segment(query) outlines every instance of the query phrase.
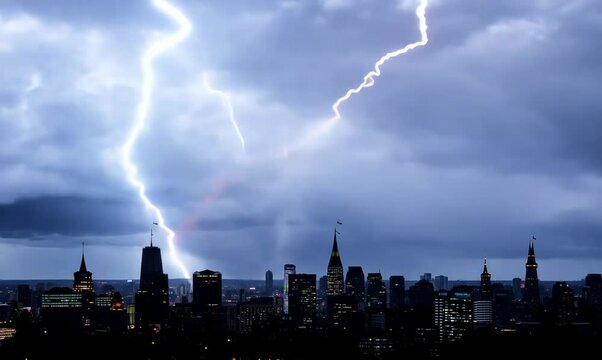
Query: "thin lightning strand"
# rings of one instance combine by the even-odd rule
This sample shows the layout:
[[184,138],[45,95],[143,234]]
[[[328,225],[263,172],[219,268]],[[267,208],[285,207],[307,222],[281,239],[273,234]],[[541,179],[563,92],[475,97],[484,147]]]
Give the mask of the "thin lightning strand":
[[233,106],[232,105],[231,98],[229,94],[221,90],[213,88],[210,83],[206,74],[204,74],[203,79],[205,87],[208,91],[219,96],[228,110],[230,122],[231,122],[236,132],[241,144],[243,152],[245,151],[245,140],[243,136],[235,119]]
[[153,5],[160,11],[178,24],[180,28],[174,34],[160,39],[152,43],[144,53],[141,62],[143,77],[142,89],[135,117],[134,124],[122,148],[122,157],[128,181],[137,189],[139,196],[146,208],[155,216],[159,227],[167,233],[167,240],[172,260],[181,271],[184,278],[190,279],[191,274],[178,256],[174,242],[175,232],[166,225],[162,212],[146,195],[146,187],[144,183],[138,176],[138,170],[131,158],[132,149],[144,127],[150,108],[154,82],[153,62],[161,54],[177,46],[188,37],[191,31],[191,23],[179,9],[166,0],[153,0]]
[[427,24],[425,15],[428,4],[428,0],[421,0],[415,12],[419,20],[419,30],[422,38],[417,42],[411,43],[400,49],[388,53],[381,57],[374,65],[374,69],[365,75],[362,82],[359,86],[350,89],[342,96],[335,101],[331,107],[334,113],[333,117],[313,128],[309,132],[301,141],[285,151],[284,156],[288,156],[290,151],[307,146],[319,136],[329,132],[335,124],[341,120],[341,116],[339,108],[342,104],[348,100],[354,95],[359,93],[365,88],[372,87],[375,83],[375,79],[381,75],[381,71],[380,67],[389,60],[404,54],[420,46],[424,46],[428,43]]

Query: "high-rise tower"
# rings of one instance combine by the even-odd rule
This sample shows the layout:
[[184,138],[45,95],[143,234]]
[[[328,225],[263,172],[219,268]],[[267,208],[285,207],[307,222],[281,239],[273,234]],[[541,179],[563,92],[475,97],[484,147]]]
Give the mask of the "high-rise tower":
[[92,272],[88,271],[86,266],[83,245],[84,245],[82,242],[82,256],[79,271],[74,272],[74,281],[73,290],[79,293],[88,292],[94,292],[93,282],[92,277]]
[[288,297],[289,293],[289,275],[295,274],[296,272],[296,266],[293,264],[285,264],[284,266],[283,293],[283,310],[284,314],[289,314],[289,301]]
[[487,264],[487,260],[485,257],[484,262],[483,271],[481,275],[480,289],[480,299],[478,300],[484,300],[491,301],[492,299],[491,278],[491,276],[488,272]]
[[141,267],[140,287],[135,296],[136,327],[142,329],[150,325],[161,325],[166,322],[169,308],[168,297],[168,275],[163,273],[161,251],[159,247],[153,246],[152,239],[153,234],[151,230],[151,245],[143,248]]
[[533,236],[531,240],[529,245],[528,256],[526,264],[525,286],[523,300],[528,303],[540,302],[539,285],[537,270],[538,265],[537,265],[535,257],[534,244],[535,236]]
[[337,231],[335,227],[334,233],[334,237],[332,250],[327,270],[327,296],[333,296],[342,295],[344,291],[344,287],[343,266],[341,261],[337,243]]

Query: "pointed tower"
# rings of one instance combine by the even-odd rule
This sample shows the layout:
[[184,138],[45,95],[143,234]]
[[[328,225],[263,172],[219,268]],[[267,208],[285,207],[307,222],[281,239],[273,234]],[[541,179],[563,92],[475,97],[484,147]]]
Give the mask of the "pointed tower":
[[344,291],[344,287],[343,266],[340,257],[337,241],[337,231],[335,227],[334,233],[334,237],[332,250],[327,270],[327,290],[326,292],[327,296],[342,295]]
[[74,272],[74,283],[73,288],[75,291],[80,293],[85,292],[93,292],[94,290],[92,277],[92,273],[88,271],[86,266],[84,252],[84,245],[82,242],[82,255],[81,260],[80,267],[79,271]]
[[490,301],[492,300],[491,277],[491,276],[488,272],[487,264],[487,260],[485,257],[484,262],[484,264],[483,271],[481,275],[480,292],[480,300],[485,300]]
[[540,302],[539,285],[537,270],[538,266],[535,258],[534,243],[535,238],[534,235],[530,241],[526,266],[525,284],[523,300],[528,303]]

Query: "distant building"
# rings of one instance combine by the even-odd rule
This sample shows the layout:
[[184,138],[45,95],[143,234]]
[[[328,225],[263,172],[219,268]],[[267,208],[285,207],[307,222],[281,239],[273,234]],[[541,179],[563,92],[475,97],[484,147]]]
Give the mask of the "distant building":
[[[205,330],[218,330],[221,315],[222,295],[222,276],[220,272],[207,269],[206,270],[194,272],[193,277],[193,295],[192,308],[195,315],[200,316]],[[240,292],[244,292],[242,288]]]
[[143,248],[141,267],[140,286],[135,296],[136,326],[139,329],[144,329],[150,326],[154,326],[159,328],[166,323],[169,309],[168,296],[168,275],[163,273],[161,251],[159,247],[153,246],[151,233],[151,245]]
[[399,309],[403,308],[405,301],[405,280],[404,276],[392,275],[389,279],[389,307],[395,309]]
[[440,275],[435,277],[433,283],[435,292],[436,291],[445,290],[449,290],[448,281],[448,277],[443,275]]
[[487,260],[484,259],[483,271],[481,274],[481,279],[479,291],[479,300],[486,300],[490,301],[493,299],[492,294],[491,280],[491,276],[488,272],[487,264]]
[[512,288],[513,294],[515,299],[522,299],[523,297],[523,286],[521,278],[512,278]]
[[271,297],[273,294],[273,273],[269,270],[267,270],[265,276],[265,295]]
[[43,325],[51,332],[55,332],[76,331],[81,329],[84,325],[82,318],[82,294],[77,292],[70,288],[61,287],[59,288],[53,288],[47,291],[42,294],[41,317]]
[[575,312],[574,305],[574,292],[568,285],[566,282],[557,282],[553,285],[552,292],[552,309],[554,314],[556,326],[568,326],[574,319]]
[[346,294],[354,299],[355,305],[356,310],[363,310],[365,306],[365,279],[363,271],[361,266],[349,266],[346,276]]
[[283,310],[284,314],[289,314],[289,301],[288,297],[289,291],[289,275],[297,273],[296,272],[296,266],[293,264],[285,264],[284,266],[284,270],[283,293]]
[[31,307],[32,305],[32,289],[26,284],[21,284],[17,286],[17,299],[18,307],[22,308],[23,307]]
[[316,319],[316,309],[317,305],[316,288],[316,274],[288,274],[289,282],[289,314],[294,323],[299,327],[309,329],[313,327]]
[[260,330],[269,325],[269,321],[277,314],[277,310],[274,301],[273,297],[255,297],[257,298],[252,298],[240,305],[239,316],[239,327],[241,333],[249,333]]
[[327,269],[327,296],[333,296],[342,295],[344,292],[344,288],[343,267],[340,256],[337,243],[337,232],[335,228],[334,233],[333,245]]
[[367,307],[371,309],[382,309],[386,308],[387,302],[387,295],[386,286],[384,282],[380,273],[369,273],[367,277]]
[[449,343],[457,341],[463,338],[472,327],[473,319],[473,313],[472,288],[466,287],[456,287],[450,291],[440,291],[435,294],[435,323],[438,333],[438,339],[440,343]]
[[430,273],[424,273],[424,274],[420,276],[420,280],[424,280],[432,283],[432,274]]

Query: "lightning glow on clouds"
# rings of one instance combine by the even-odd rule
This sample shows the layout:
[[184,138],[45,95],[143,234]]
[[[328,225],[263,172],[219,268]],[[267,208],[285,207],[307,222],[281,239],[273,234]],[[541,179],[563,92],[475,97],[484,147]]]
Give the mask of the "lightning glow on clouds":
[[175,232],[167,226],[163,215],[159,207],[152,202],[147,195],[145,183],[138,177],[138,169],[132,159],[132,150],[147,120],[151,105],[153,89],[155,82],[153,64],[158,56],[177,46],[187,38],[191,32],[192,26],[187,17],[176,7],[166,0],[153,0],[153,4],[158,10],[177,23],[179,27],[178,31],[169,36],[163,37],[152,43],[144,52],[141,63],[143,75],[143,81],[141,89],[141,94],[137,108],[134,124],[122,148],[122,159],[128,181],[137,189],[139,196],[147,210],[151,212],[156,219],[159,227],[167,234],[167,241],[172,261],[176,264],[184,278],[190,279],[191,274],[178,255],[174,240]]

